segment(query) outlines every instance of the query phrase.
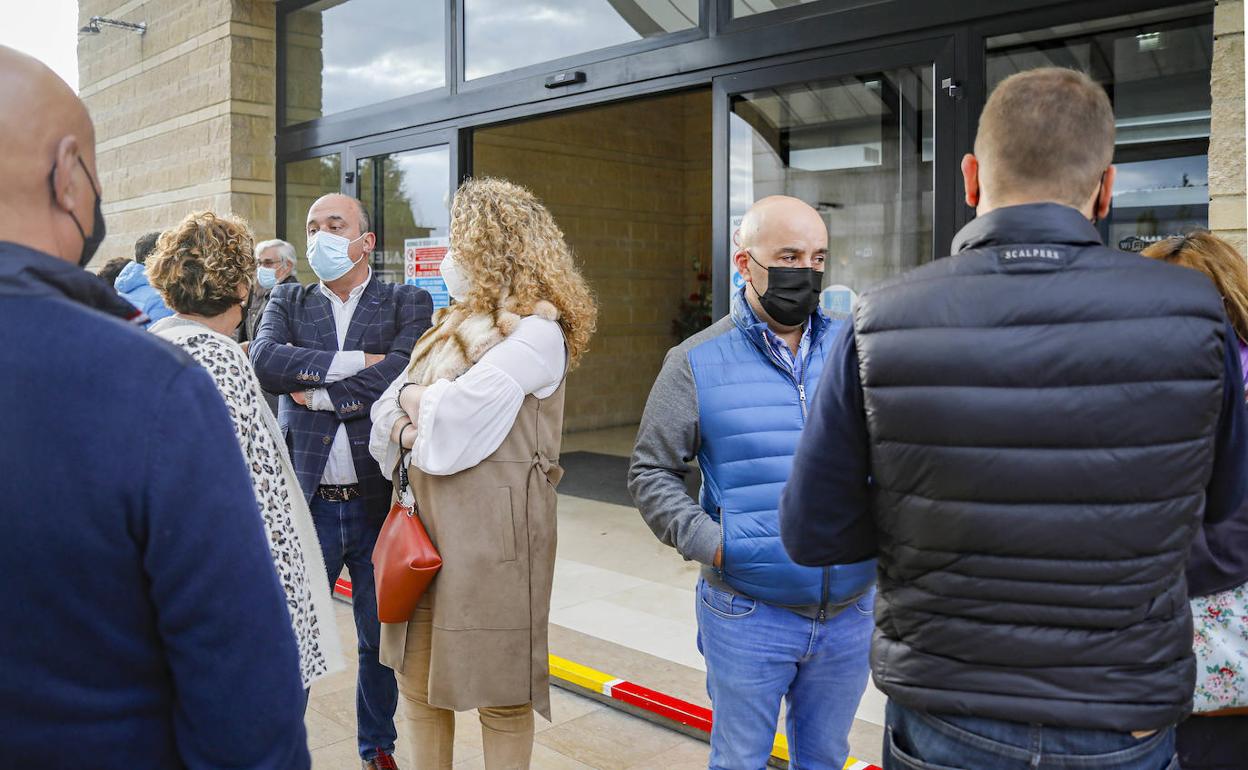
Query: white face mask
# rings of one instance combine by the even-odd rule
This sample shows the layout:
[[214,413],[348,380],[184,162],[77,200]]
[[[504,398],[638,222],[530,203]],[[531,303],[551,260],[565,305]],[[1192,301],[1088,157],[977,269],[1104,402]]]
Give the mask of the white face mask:
[[365,258],[365,254],[353,262],[349,257],[348,250],[350,245],[364,237],[366,233],[353,240],[325,231],[319,231],[309,238],[307,248],[307,258],[310,266],[319,279],[324,282],[333,281],[343,276]]
[[463,301],[471,288],[471,282],[464,276],[460,267],[455,259],[455,254],[454,250],[448,250],[440,265],[440,273],[446,285],[450,296],[457,301]]

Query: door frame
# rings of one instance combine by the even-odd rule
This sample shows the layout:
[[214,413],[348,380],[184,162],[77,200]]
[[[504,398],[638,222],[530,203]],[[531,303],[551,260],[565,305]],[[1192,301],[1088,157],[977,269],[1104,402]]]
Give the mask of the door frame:
[[[418,130],[390,137],[366,139],[346,144],[341,151],[342,164],[341,193],[360,200],[358,162],[368,159],[398,153],[446,146],[449,152],[448,177],[448,190],[453,194],[464,174],[466,159],[461,139],[463,132],[452,127],[435,130]],[[381,190],[375,186],[373,193],[374,210],[369,212],[371,229],[377,236],[378,244],[374,251],[373,266],[375,270],[380,269],[377,256],[387,247],[382,241],[384,229],[384,205],[378,205],[382,201]],[[382,174],[373,174],[374,185],[380,184],[383,178]]]
[[[849,53],[827,50],[827,55],[794,63],[763,62],[752,68],[716,77],[712,81],[712,279],[713,317],[720,318],[728,313],[731,258],[729,195],[730,171],[729,142],[731,99],[734,95],[763,88],[926,64],[933,65],[934,111],[934,169],[932,211],[933,240],[932,251],[935,258],[943,256],[959,222],[960,182],[956,157],[958,148],[969,146],[969,142],[957,135],[958,125],[965,126],[966,99],[963,84],[965,79],[955,55],[957,34]],[[942,89],[941,84],[946,77],[958,88],[951,94]]]

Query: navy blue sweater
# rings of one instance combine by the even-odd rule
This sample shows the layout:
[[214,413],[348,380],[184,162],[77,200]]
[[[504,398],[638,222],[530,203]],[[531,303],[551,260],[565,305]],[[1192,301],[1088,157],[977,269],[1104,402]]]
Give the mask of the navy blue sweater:
[[0,747],[3,765],[109,768],[266,768],[289,770],[309,767],[296,644],[251,485],[225,406],[208,374],[171,345],[84,305],[79,268],[12,243],[0,243],[0,403],[7,405],[0,429],[0,558],[8,582],[0,600]]

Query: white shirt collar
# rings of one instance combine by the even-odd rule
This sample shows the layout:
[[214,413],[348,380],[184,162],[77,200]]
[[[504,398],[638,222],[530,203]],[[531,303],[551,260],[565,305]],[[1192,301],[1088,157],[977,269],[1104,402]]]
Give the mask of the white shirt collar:
[[365,280],[351,290],[346,300],[341,300],[335,292],[328,288],[323,281],[319,283],[319,290],[332,302],[342,305],[347,304],[357,299],[365,291],[373,276],[370,265],[368,268],[368,272]]

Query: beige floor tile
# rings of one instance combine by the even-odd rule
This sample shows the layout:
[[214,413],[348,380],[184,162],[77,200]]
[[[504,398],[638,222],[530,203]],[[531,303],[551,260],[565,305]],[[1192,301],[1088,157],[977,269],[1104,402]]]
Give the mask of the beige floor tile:
[[552,686],[550,693],[551,699],[552,722],[548,722],[540,716],[535,716],[535,728],[537,732],[541,732],[602,709],[608,708],[600,703],[589,698]]
[[353,737],[312,751],[312,770],[355,770],[361,766],[361,762],[358,752],[356,739]]
[[613,603],[608,600],[594,600],[551,612],[550,622],[584,633],[597,636],[625,646],[696,669],[705,666],[696,646],[696,627],[684,622],[674,621],[659,615],[627,608]]
[[656,582],[646,582],[640,585],[612,593],[604,597],[604,600],[628,609],[646,612],[685,625],[696,635],[697,623],[695,605],[695,584],[680,588]]
[[559,529],[558,556],[613,571],[680,588],[688,588],[696,584],[699,568],[694,562],[687,562],[671,548],[656,539],[635,508],[568,496],[560,494],[558,503]]
[[603,568],[592,564],[561,557],[556,559],[555,574],[551,602],[552,610],[568,607],[590,600],[604,598],[630,589],[652,585],[650,581],[644,578]]
[[348,739],[354,739],[356,732],[353,721],[350,726],[313,708],[308,708],[305,714],[305,724],[310,749],[314,750],[335,744]]
[[356,727],[355,702],[356,695],[354,686],[349,689],[336,690],[322,695],[313,694],[309,700],[308,710],[317,712],[322,716],[350,729],[354,735]]
[[675,747],[629,768],[627,770],[707,770],[709,755],[709,746],[705,743],[696,739],[683,736],[685,740]]
[[851,755],[857,759],[881,766],[883,759],[883,742],[884,730],[880,725],[860,719],[855,719],[849,735],[849,742],[851,749]]
[[[594,712],[540,733],[536,742],[598,770],[621,770],[644,765],[655,757],[680,745],[686,736],[620,712],[608,709]],[[657,770],[658,765],[649,764]]]

